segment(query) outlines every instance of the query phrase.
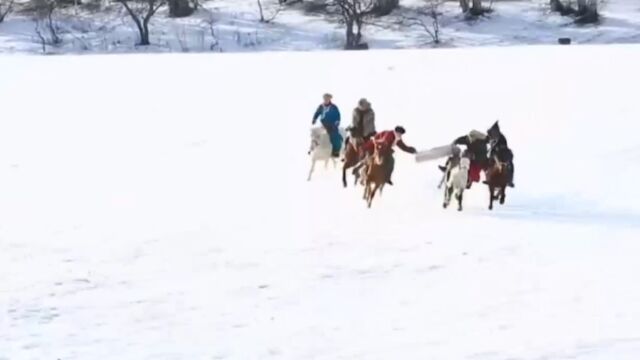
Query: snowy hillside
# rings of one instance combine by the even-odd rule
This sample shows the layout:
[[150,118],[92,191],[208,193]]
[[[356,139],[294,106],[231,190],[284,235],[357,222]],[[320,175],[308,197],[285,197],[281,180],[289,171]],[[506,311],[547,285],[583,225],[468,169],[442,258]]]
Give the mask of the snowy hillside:
[[[138,34],[134,23],[117,1],[98,1],[84,0],[90,5],[57,9],[53,14],[53,21],[61,44],[45,46],[44,52],[48,54],[75,53],[172,52],[247,52],[281,50],[296,51],[341,49],[345,42],[344,26],[339,23],[339,16],[304,11],[304,6],[278,7],[275,0],[262,0],[265,19],[274,19],[269,23],[261,23],[256,0],[202,0],[200,9],[190,17],[176,19],[168,17],[166,6],[151,19],[151,46],[137,48]],[[438,7],[441,47],[454,47],[535,44],[556,44],[558,37],[569,37],[577,44],[635,43],[640,42],[640,6],[636,0],[609,0],[600,2],[601,21],[599,25],[579,26],[572,24],[572,19],[549,12],[549,0],[519,1],[502,0],[484,2],[494,12],[474,21],[465,21],[457,1],[445,1]],[[365,39],[373,49],[419,48],[432,46],[432,39],[421,26],[410,26],[401,20],[407,17],[419,17],[415,11],[429,1],[423,0],[401,0],[400,8],[388,16],[369,20],[364,30]],[[7,53],[43,53],[41,41],[36,31],[36,21],[32,13],[17,10],[0,23],[0,51]],[[48,40],[46,21],[40,25],[40,31]],[[432,19],[422,18],[426,25],[431,26]]]
[[[472,359],[476,360],[535,359],[637,360],[640,355],[640,290],[637,286],[640,218],[638,110],[636,84],[640,83],[640,46],[522,47],[416,51],[282,53],[198,55],[55,57],[0,56],[1,69],[0,96],[3,100],[0,147],[0,360],[168,359]],[[506,205],[487,211],[487,189],[479,184],[469,191],[464,212],[442,210],[437,163],[416,163],[410,155],[398,152],[394,183],[368,210],[361,198],[361,188],[341,188],[339,171],[319,168],[311,182],[307,182],[310,117],[324,91],[332,91],[345,117],[363,95],[372,102],[381,130],[401,124],[407,128],[406,142],[421,149],[444,144],[473,128],[484,130],[498,118],[516,155],[516,188],[508,191]]]

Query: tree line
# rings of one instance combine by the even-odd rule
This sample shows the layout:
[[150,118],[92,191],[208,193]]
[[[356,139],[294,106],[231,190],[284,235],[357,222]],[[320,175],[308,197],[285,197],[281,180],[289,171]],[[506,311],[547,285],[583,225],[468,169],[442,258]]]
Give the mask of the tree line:
[[[267,23],[274,21],[280,12],[289,7],[299,6],[305,11],[319,13],[336,18],[344,26],[345,40],[345,49],[367,49],[368,45],[363,39],[363,28],[371,19],[384,17],[390,14],[400,6],[400,0],[255,0],[260,22]],[[149,23],[161,8],[166,7],[168,16],[174,18],[190,17],[200,6],[199,0],[109,0],[121,5],[135,25],[138,32],[138,45],[142,46],[151,45]],[[57,34],[53,19],[54,12],[59,8],[80,5],[83,0],[30,0],[23,10],[36,14],[36,33],[44,44],[56,44],[62,41]],[[446,0],[423,0],[423,6],[416,8],[412,16],[402,15],[400,22],[405,25],[418,27],[424,30],[436,44],[440,42],[439,8]],[[578,0],[575,8],[570,0],[549,0],[550,9],[563,15],[574,17],[576,23],[592,23],[599,21],[598,0]],[[485,7],[482,0],[456,0],[459,4],[460,10],[466,19],[472,19],[491,11],[490,7]],[[0,23],[16,8],[15,0],[0,0]]]

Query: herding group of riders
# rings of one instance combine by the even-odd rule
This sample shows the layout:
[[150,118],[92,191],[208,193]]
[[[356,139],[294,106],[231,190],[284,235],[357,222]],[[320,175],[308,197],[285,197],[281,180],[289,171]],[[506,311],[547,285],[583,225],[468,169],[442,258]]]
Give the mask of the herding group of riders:
[[[403,151],[412,154],[417,154],[416,148],[406,145],[402,140],[402,136],[407,131],[401,126],[397,126],[392,130],[377,132],[375,124],[375,113],[367,99],[361,98],[353,112],[351,125],[346,129],[349,131],[351,140],[359,150],[361,162],[355,169],[354,173],[363,165],[366,157],[372,155],[376,146],[389,150],[389,154],[393,153],[393,148],[396,146]],[[514,187],[513,181],[514,169],[512,152],[508,147],[506,137],[501,133],[497,120],[488,130],[486,136],[479,132],[473,131],[454,140],[453,145],[464,145],[467,149],[471,162],[468,187],[474,182],[480,181],[480,172],[487,168],[493,159],[497,159],[509,165],[509,181],[508,186]],[[328,134],[331,142],[333,157],[339,157],[341,148],[348,145],[349,139],[342,139],[339,130],[341,118],[339,109],[332,101],[332,95],[327,93],[323,95],[323,103],[319,105],[313,117],[312,126],[316,123],[318,119]],[[387,183],[392,185],[391,176],[394,166],[393,157],[389,155],[387,163]],[[448,159],[447,164],[438,166],[444,173],[450,160]]]

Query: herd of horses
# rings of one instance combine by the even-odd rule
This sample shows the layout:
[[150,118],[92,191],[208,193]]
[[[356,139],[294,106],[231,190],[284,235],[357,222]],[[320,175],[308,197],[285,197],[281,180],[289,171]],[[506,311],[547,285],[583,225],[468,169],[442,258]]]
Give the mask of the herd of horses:
[[[341,150],[342,166],[342,181],[343,187],[347,187],[347,171],[353,167],[354,186],[361,184],[364,188],[363,198],[370,208],[377,192],[381,195],[387,180],[385,162],[393,155],[378,147],[375,147],[374,154],[366,159],[364,166],[355,166],[361,163],[357,144],[350,138]],[[460,152],[458,148],[454,146],[451,157],[438,188],[444,187],[444,193],[443,208],[447,208],[454,197],[458,203],[458,211],[463,211],[463,194],[470,186],[468,176],[472,155],[467,151]],[[489,210],[493,210],[494,201],[504,204],[506,196],[506,188],[508,184],[508,175],[507,164],[495,158],[490,160],[488,165],[485,169],[485,181],[489,190]],[[308,153],[311,157],[311,166],[306,180],[310,181],[317,161],[323,161],[326,168],[331,160],[335,169],[339,159],[332,157],[329,138],[325,130],[321,127],[311,128],[311,145]],[[343,138],[347,138],[346,130],[340,128],[340,133]]]

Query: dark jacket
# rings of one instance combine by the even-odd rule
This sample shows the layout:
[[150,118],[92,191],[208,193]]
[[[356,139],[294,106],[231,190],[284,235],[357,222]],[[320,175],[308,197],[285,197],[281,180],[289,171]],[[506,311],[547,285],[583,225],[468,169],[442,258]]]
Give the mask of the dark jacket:
[[498,154],[503,149],[508,149],[508,146],[506,138],[502,133],[498,133],[498,135],[494,137],[489,140],[490,151],[489,152],[489,156],[492,157]]
[[480,164],[484,166],[487,162],[488,159],[487,154],[487,139],[477,139],[471,140],[467,134],[456,139],[454,142],[455,145],[462,145],[466,146],[468,150],[473,156],[472,161]]

